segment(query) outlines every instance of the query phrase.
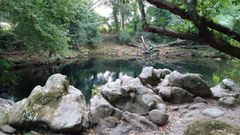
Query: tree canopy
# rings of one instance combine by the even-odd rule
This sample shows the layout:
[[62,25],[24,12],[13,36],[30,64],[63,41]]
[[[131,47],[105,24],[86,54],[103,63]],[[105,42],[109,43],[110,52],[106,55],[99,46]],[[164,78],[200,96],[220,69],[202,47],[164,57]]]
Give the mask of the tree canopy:
[[[1,32],[0,39],[1,43],[6,47],[19,45],[25,47],[29,50],[49,51],[49,54],[56,53],[60,53],[69,48],[78,48],[79,45],[92,45],[96,44],[100,41],[99,26],[107,24],[110,30],[119,34],[120,41],[124,43],[128,43],[133,39],[141,37],[143,35],[150,40],[161,42],[168,38],[162,37],[165,36],[190,40],[203,44],[207,44],[216,49],[237,58],[240,58],[240,4],[239,0],[164,0],[89,0],[59,0],[55,1],[37,0],[27,0],[23,1],[7,0],[0,0],[0,11],[1,21],[10,24],[11,28],[8,32]],[[111,8],[113,12],[109,18],[105,18],[100,16],[93,10],[102,4]],[[163,35],[158,37],[154,34]],[[150,32],[155,34],[145,33]]]
[[[55,1],[37,0],[27,0],[23,1],[7,0],[1,0],[1,13],[2,19],[0,20],[11,24],[12,31],[18,38],[24,42],[28,49],[33,50],[47,50],[53,52],[62,52],[68,48],[69,42],[80,45],[89,43],[94,44],[96,38],[98,38],[97,32],[97,25],[91,25],[96,22],[96,17],[91,9],[89,11],[89,2],[86,0],[59,0]],[[86,41],[86,36],[91,37],[90,41]],[[80,35],[82,38],[77,39]],[[84,29],[88,29],[87,31]]]

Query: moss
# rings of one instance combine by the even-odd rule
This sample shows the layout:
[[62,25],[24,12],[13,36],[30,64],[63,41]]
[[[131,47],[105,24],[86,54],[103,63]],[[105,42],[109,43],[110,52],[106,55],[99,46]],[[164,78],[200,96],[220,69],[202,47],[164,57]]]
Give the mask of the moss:
[[23,112],[21,116],[23,119],[30,120],[36,120],[40,114],[41,110],[42,109],[46,106],[48,106],[52,108],[56,108],[57,107],[59,102],[64,94],[65,93],[57,92],[49,92],[47,93],[39,93],[34,95],[27,100],[26,106],[22,107],[24,108],[22,112]]
[[44,105],[42,106],[47,105],[48,105],[52,107],[58,106],[57,105],[57,104],[64,94],[65,93],[57,92],[50,92],[46,93],[39,93],[35,95],[32,97],[31,98],[31,103],[33,104]]
[[94,85],[91,91],[92,91],[92,97],[93,97],[99,93],[101,92],[101,86],[98,86]]
[[7,124],[9,120],[9,116],[8,113],[3,112],[0,112],[1,113],[2,113],[3,116],[1,120],[0,121],[0,126]]
[[215,120],[209,119],[201,119],[189,125],[185,131],[184,135],[225,135],[229,134],[238,135],[240,134],[240,129],[239,127],[235,127],[231,125],[229,125],[223,122]]

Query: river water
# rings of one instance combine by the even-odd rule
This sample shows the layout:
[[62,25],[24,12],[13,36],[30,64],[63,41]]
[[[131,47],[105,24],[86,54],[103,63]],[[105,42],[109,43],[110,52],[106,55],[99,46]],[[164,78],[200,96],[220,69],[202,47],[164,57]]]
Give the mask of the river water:
[[55,66],[51,67],[47,66],[35,67],[30,67],[20,70],[14,72],[18,77],[18,84],[10,90],[7,96],[17,101],[22,99],[28,97],[33,88],[38,85],[44,85],[48,77],[55,73],[61,73],[67,76],[70,81],[70,84],[81,90],[85,96],[88,102],[91,97],[91,91],[94,85],[99,86],[104,84],[115,80],[121,76],[128,75],[133,77],[137,77],[140,73],[143,67],[148,66],[152,66],[155,68],[168,68],[172,70],[177,70],[183,73],[191,72],[192,73],[199,73],[203,75],[204,80],[206,80],[209,85],[213,85],[212,82],[212,78],[213,74],[220,74],[229,69],[232,68],[232,63],[229,61],[217,61],[210,59],[182,59],[160,60],[156,60],[152,61],[144,60],[131,59],[131,60],[115,58],[97,57],[93,58],[90,58],[78,60],[69,60],[69,62],[60,66]]

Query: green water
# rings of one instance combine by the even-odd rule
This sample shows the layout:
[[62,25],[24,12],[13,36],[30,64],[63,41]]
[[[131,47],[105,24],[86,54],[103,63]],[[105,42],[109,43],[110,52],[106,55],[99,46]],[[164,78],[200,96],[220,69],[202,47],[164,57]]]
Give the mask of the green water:
[[232,63],[229,61],[216,61],[209,59],[204,59],[198,60],[194,59],[184,60],[176,59],[178,60],[158,60],[150,61],[130,60],[111,58],[105,58],[100,57],[96,58],[90,58],[83,60],[70,60],[69,64],[65,64],[60,66],[48,67],[50,66],[34,67],[30,67],[14,72],[20,78],[18,85],[11,89],[7,95],[17,101],[22,99],[28,97],[33,88],[38,85],[44,85],[48,77],[55,73],[61,73],[67,76],[71,84],[82,91],[85,96],[87,101],[91,98],[91,91],[94,85],[98,86],[115,80],[121,76],[126,74],[130,76],[137,77],[141,71],[143,67],[148,66],[152,66],[156,68],[168,68],[172,70],[177,70],[183,73],[189,72],[194,73],[199,73],[203,75],[204,80],[206,80],[209,85],[213,85],[212,82],[212,78],[213,74],[220,74],[227,70],[232,69]]

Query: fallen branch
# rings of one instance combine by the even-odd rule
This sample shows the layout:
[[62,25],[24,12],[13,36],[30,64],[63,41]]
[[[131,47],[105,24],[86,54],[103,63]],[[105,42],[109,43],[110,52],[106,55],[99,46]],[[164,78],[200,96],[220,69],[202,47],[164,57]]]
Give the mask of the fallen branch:
[[20,55],[25,54],[30,52],[26,51],[20,51],[18,52],[0,52],[0,55]]

